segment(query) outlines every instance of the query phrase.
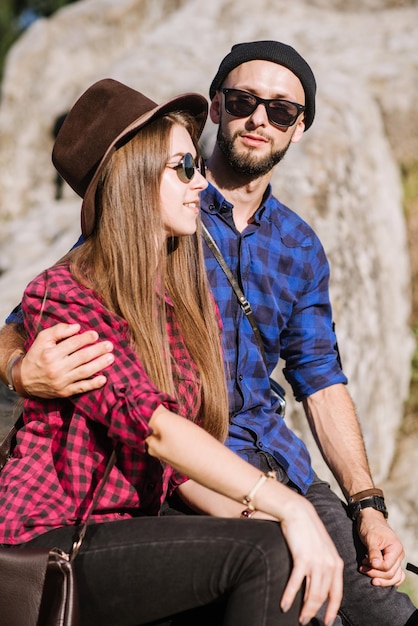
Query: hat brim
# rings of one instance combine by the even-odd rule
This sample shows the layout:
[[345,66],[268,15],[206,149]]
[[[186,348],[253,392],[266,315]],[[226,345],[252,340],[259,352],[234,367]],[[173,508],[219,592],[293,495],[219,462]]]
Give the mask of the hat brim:
[[81,228],[84,239],[86,238],[93,232],[95,221],[95,199],[98,182],[103,169],[118,146],[124,142],[129,135],[133,135],[144,126],[155,119],[173,111],[183,111],[191,114],[195,124],[196,135],[199,139],[203,131],[206,121],[208,113],[208,104],[205,97],[196,93],[186,93],[171,99],[140,116],[125,128],[113,141],[107,149],[96,170],[88,186],[84,195],[81,210]]

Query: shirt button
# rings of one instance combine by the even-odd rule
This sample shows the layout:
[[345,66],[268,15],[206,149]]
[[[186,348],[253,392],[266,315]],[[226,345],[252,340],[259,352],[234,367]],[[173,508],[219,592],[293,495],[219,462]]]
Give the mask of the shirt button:
[[242,381],[243,379],[243,375],[239,375],[238,377],[239,381]]
[[263,442],[261,440],[258,444],[259,448],[263,448],[264,446]]

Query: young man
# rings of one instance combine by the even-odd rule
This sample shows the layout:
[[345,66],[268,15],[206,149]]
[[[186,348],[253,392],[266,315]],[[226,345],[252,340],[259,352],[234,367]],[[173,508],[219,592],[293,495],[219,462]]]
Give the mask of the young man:
[[[343,624],[359,626],[400,626],[418,624],[418,612],[407,597],[395,589],[404,579],[401,563],[404,556],[402,545],[386,521],[386,510],[382,493],[374,487],[354,406],[345,386],[347,382],[339,364],[328,293],[329,271],[327,259],[317,236],[308,225],[273,196],[269,185],[274,166],[282,159],[291,143],[297,143],[314,120],[316,83],[309,65],[293,48],[279,42],[263,41],[235,45],[222,62],[210,88],[211,118],[219,127],[216,145],[208,163],[208,178],[211,184],[202,195],[202,219],[218,245],[250,303],[262,337],[267,364],[267,369],[252,329],[226,277],[208,248],[205,255],[211,287],[219,306],[224,326],[225,357],[228,371],[231,424],[227,446],[261,469],[277,469],[279,479],[305,495],[315,506],[345,562],[344,595],[340,613]],[[111,345],[96,343],[97,335],[92,331],[78,335],[79,327],[61,325],[41,333],[26,357],[18,358],[22,348],[9,328],[2,330],[0,364],[4,380],[32,394],[50,397],[84,392],[106,383],[104,374],[89,379],[112,362]],[[285,361],[285,374],[298,400],[303,402],[307,418],[324,457],[349,503],[348,509],[313,472],[307,448],[286,425],[271,394],[269,376],[281,356]]]

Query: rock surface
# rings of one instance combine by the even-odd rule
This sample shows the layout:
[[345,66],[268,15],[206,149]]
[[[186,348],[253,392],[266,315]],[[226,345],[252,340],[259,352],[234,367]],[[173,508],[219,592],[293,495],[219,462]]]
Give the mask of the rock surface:
[[[405,467],[397,464],[390,474],[396,451],[397,435],[408,391],[413,343],[408,324],[410,309],[410,275],[399,169],[418,155],[418,11],[417,2],[303,0],[291,3],[280,0],[259,0],[256,11],[244,9],[249,0],[212,0],[204,5],[198,0],[84,0],[66,7],[48,20],[38,20],[15,45],[8,56],[0,106],[0,320],[13,308],[30,278],[62,255],[77,238],[79,231],[79,201],[67,186],[62,200],[55,200],[55,175],[50,159],[55,119],[69,108],[81,92],[96,80],[108,76],[124,81],[158,101],[188,90],[206,93],[217,66],[234,42],[259,39],[278,39],[295,46],[310,62],[318,80],[317,119],[301,143],[291,149],[272,180],[277,195],[315,227],[325,246],[332,268],[331,290],[342,361],[350,381],[349,388],[357,406],[375,478],[389,493],[397,530],[404,535],[409,560],[418,560],[418,546],[415,527],[417,487],[404,480]],[[290,400],[287,416],[309,444],[319,473],[329,476],[310,435],[300,407]],[[406,469],[418,459],[417,445],[410,445],[406,452]],[[202,140],[208,150],[214,138],[214,130],[209,124]]]

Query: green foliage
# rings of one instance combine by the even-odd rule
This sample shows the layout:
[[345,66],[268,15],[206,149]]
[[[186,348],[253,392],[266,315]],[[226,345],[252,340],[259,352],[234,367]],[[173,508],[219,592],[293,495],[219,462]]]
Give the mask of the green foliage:
[[412,360],[411,369],[412,369],[411,376],[409,397],[406,403],[403,427],[403,432],[406,434],[416,433],[418,429],[418,326],[413,326],[412,330],[415,338],[415,349]]
[[412,282],[411,286],[412,290],[411,328],[414,334],[415,340],[415,351],[412,360],[412,368],[409,397],[406,403],[404,420],[402,430],[405,435],[418,432],[418,249],[416,244],[418,235],[418,161],[414,161],[402,165],[401,169],[404,195],[404,209],[407,226],[408,243],[411,268]]
[[14,12],[17,16],[24,11],[29,9],[38,14],[43,16],[48,17],[60,8],[77,0],[15,0],[11,2],[14,8]]
[[400,591],[407,594],[415,605],[417,605],[418,598],[417,595],[417,589],[416,584],[414,585],[415,581],[414,581],[410,578],[408,573],[407,572],[407,577],[403,584],[399,586],[399,591]]
[[0,76],[1,78],[4,60],[8,50],[16,39],[19,33],[16,17],[13,12],[13,3],[9,0],[4,0],[0,5]]
[[0,83],[3,73],[3,69],[6,56],[9,49],[32,20],[40,16],[45,17],[49,17],[57,10],[69,4],[79,0],[1,0],[0,5]]
[[403,164],[401,168],[404,192],[404,203],[405,211],[407,214],[413,211],[415,206],[418,201],[418,161],[413,161],[407,165]]

